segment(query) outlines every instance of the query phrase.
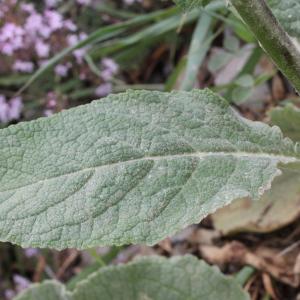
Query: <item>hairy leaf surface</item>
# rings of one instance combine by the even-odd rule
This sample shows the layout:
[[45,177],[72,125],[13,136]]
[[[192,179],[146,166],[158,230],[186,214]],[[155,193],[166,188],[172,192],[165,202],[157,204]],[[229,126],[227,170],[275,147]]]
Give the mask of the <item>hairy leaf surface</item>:
[[15,300],[72,300],[71,293],[67,291],[63,285],[56,281],[52,281],[48,280],[50,281],[46,281],[41,284],[34,284],[31,286],[25,291],[15,298]]
[[[246,294],[234,280],[221,274],[219,270],[210,266],[194,257],[190,256],[183,257],[174,257],[170,259],[159,257],[144,258],[123,266],[106,267],[91,275],[87,279],[80,282],[72,293],[66,291],[64,298],[49,297],[45,292],[44,285],[53,285],[53,288],[63,290],[63,286],[55,282],[49,282],[34,286],[17,298],[16,300],[55,300],[59,299],[63,300],[88,300],[92,299],[103,300],[119,300],[120,296],[124,300],[188,300],[186,299],[209,300],[223,299],[230,300],[245,300],[250,299]],[[32,297],[33,294],[37,296]]]
[[274,14],[277,18],[286,31],[288,32],[290,36],[300,39],[300,0],[269,0],[267,1],[271,8]]
[[277,163],[293,161],[299,154],[299,147],[289,140],[283,138],[280,130],[257,122],[251,122],[238,116],[223,99],[208,90],[189,92],[175,92],[169,93],[142,91],[133,91],[108,97],[100,101],[63,112],[51,117],[12,126],[0,131],[0,240],[13,242],[25,246],[51,247],[59,249],[67,247],[86,248],[98,245],[116,245],[132,243],[154,243],[192,223],[196,223],[208,214],[238,198],[247,197],[258,199],[278,173]]

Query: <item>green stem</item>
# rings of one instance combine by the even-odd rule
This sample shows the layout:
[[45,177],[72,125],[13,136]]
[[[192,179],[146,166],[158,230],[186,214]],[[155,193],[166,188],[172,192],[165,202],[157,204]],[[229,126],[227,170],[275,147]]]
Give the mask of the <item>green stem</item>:
[[255,273],[255,269],[253,267],[249,266],[245,266],[236,274],[235,279],[241,286],[244,286],[252,275]]
[[188,55],[187,65],[185,77],[181,85],[181,90],[191,90],[194,86],[197,76],[200,67],[204,59],[205,58],[210,47],[210,43],[205,43],[205,41],[209,35],[210,28],[212,21],[212,17],[202,11],[198,20],[195,30],[193,34],[192,40]]
[[95,261],[99,263],[101,266],[102,267],[106,266],[106,264],[98,253],[97,254],[96,248],[89,248],[91,249],[87,249],[87,250],[91,256],[95,259]]
[[300,53],[291,39],[281,26],[264,0],[231,0],[231,3],[254,34],[262,47],[272,59],[277,66],[290,81],[294,86],[298,93],[300,93]]

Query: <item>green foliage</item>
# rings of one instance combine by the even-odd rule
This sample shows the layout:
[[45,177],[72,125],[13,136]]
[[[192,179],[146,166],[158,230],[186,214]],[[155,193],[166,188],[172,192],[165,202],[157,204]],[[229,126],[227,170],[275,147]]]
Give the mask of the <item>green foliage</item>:
[[174,1],[179,7],[185,11],[188,11],[194,8],[195,8],[199,7],[204,6],[210,2],[212,0],[174,0]]
[[285,135],[292,139],[294,141],[300,141],[300,109],[291,104],[289,104],[289,105],[272,109],[269,114],[272,124],[279,126]]
[[267,0],[268,3],[272,9],[273,12],[279,21],[288,33],[293,37],[300,39],[300,21],[299,17],[300,5],[300,1],[298,0]]
[[200,67],[203,61],[206,56],[211,44],[213,39],[211,38],[212,34],[209,33],[212,21],[212,17],[206,12],[201,12],[200,16],[193,34],[193,36],[190,47],[187,60],[187,65],[185,73],[185,77],[183,81],[180,86],[182,90],[191,90],[194,86],[197,76]]
[[59,282],[49,281],[41,284],[35,285],[16,298],[16,300],[88,300],[92,299],[103,300],[141,300],[151,299],[160,300],[185,300],[189,299],[206,300],[226,299],[229,300],[248,300],[249,298],[246,294],[234,280],[221,274],[217,269],[209,266],[205,263],[191,256],[175,257],[168,260],[160,257],[152,257],[140,259],[124,266],[105,267],[96,272],[77,284],[73,292],[67,292]]
[[281,132],[262,123],[254,123],[240,117],[232,110],[226,101],[208,90],[189,92],[177,92],[167,93],[143,91],[133,91],[108,97],[100,101],[63,112],[51,117],[12,126],[0,131],[0,192],[1,206],[0,237],[2,241],[9,241],[25,246],[50,247],[60,249],[68,247],[86,248],[98,245],[116,245],[132,243],[145,243],[152,244],[188,225],[197,222],[210,213],[238,198],[247,197],[258,199],[278,172],[277,163],[288,162],[299,156],[299,149],[289,139],[283,139]]
[[[86,38],[71,46],[66,48],[52,57],[47,63],[42,66],[30,77],[22,78],[18,79],[23,86],[21,87],[20,92],[24,91],[34,82],[42,77],[57,64],[74,51],[86,47],[90,47],[90,61],[96,58],[98,59],[104,56],[112,55],[116,52],[121,52],[131,46],[135,47],[130,48],[131,52],[139,51],[139,55],[141,55],[141,41],[147,40],[147,45],[149,45],[168,32],[177,28],[180,24],[179,9],[173,6],[172,8],[156,11],[152,13],[142,15],[130,18],[129,20],[115,24],[101,27],[90,34]],[[193,12],[187,19],[185,23],[189,23],[197,18],[197,13]],[[13,80],[17,82],[15,78],[4,79],[0,78],[0,84],[4,83],[6,85]],[[134,33],[130,32],[135,28],[142,29],[139,31]],[[128,33],[132,33],[128,36],[121,38],[122,35],[128,35]],[[132,66],[132,58],[128,60]],[[156,24],[151,24],[154,20]]]
[[[299,36],[300,24],[298,18],[298,13],[300,4],[298,0],[268,0],[269,5],[283,27],[283,29],[278,25],[265,1],[255,0],[244,1],[242,0],[230,0],[229,2],[237,13],[238,13],[249,28],[250,28],[264,50],[266,51],[286,77],[291,81],[298,93],[300,93],[300,60],[299,41],[290,39],[286,32],[286,31],[292,36],[298,38]],[[187,10],[203,5],[203,1],[181,0],[174,0],[182,9]],[[246,92],[242,90],[238,93],[244,97],[247,96],[247,89]],[[260,26],[256,26],[259,22]]]
[[44,283],[40,284],[34,284],[25,291],[15,298],[17,300],[71,300],[71,293],[67,292],[64,286],[58,282],[54,281],[45,281]]

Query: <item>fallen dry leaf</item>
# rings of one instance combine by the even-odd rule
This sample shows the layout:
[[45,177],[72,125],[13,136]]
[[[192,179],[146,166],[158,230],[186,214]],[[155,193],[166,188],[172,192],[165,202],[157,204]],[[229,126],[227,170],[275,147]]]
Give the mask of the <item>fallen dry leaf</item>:
[[271,190],[267,191],[259,201],[253,201],[250,199],[242,199],[234,202],[228,206],[221,209],[211,216],[214,223],[215,228],[219,230],[225,235],[240,232],[258,232],[262,233],[271,232],[291,223],[300,216],[300,174],[292,169],[284,169],[282,175],[274,180]]
[[256,269],[269,274],[278,280],[289,285],[297,288],[300,284],[297,274],[294,273],[293,267],[287,264],[284,257],[276,255],[274,249],[266,249],[266,248],[258,250],[255,252],[250,251],[246,246],[239,242],[234,241],[229,243],[222,247],[218,247],[209,245],[200,245],[199,249],[203,257],[208,261],[213,264],[221,265],[222,266],[230,263],[240,265],[248,265],[252,266]]

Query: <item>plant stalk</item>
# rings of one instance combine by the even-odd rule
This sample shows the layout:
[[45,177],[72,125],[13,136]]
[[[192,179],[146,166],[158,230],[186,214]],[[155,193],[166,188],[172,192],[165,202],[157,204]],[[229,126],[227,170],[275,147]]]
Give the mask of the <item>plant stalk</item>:
[[255,35],[264,51],[269,55],[280,70],[291,82],[300,95],[300,52],[289,36],[279,23],[266,3],[265,0],[230,0],[231,3],[240,15],[246,24]]
[[209,37],[212,33],[210,32],[210,28],[212,21],[212,17],[205,12],[202,11],[198,20],[193,36],[191,44],[188,55],[187,66],[184,79],[182,83],[180,89],[188,91],[193,89],[197,76],[200,67],[204,59],[205,58],[210,47],[210,43],[205,42]]

